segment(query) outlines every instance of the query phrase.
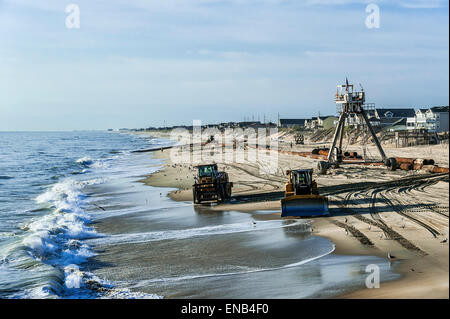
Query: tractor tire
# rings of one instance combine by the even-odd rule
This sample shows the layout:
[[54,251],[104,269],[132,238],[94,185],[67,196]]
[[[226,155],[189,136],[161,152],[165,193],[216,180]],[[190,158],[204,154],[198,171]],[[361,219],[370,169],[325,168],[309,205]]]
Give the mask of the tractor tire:
[[198,204],[199,202],[197,195],[197,193],[195,189],[193,189],[193,200],[194,204]]
[[226,198],[229,199],[231,198],[232,189],[230,184],[228,182],[226,189]]
[[329,168],[329,166],[328,162],[323,161],[319,161],[317,166],[319,171],[319,174],[324,175],[328,174],[327,173],[327,169]]
[[221,184],[219,187],[217,198],[217,203],[222,203],[224,201],[225,197],[225,190],[223,185]]

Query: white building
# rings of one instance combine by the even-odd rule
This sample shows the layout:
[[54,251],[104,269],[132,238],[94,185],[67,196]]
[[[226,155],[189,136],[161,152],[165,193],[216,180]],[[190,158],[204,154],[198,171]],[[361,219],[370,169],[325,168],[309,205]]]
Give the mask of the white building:
[[449,106],[437,106],[427,109],[418,109],[415,113],[414,117],[408,117],[407,122],[407,129],[425,129],[429,132],[442,132],[449,131]]

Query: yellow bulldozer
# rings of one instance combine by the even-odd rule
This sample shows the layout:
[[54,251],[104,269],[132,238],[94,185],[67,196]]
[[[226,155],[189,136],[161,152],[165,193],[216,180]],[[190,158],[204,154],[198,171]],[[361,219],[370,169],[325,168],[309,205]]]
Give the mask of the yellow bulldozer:
[[202,165],[196,166],[198,173],[197,177],[195,177],[195,183],[193,186],[193,200],[195,204],[201,203],[205,201],[217,201],[217,203],[220,203],[231,198],[233,183],[229,181],[228,174],[225,172],[219,172],[218,169],[217,164],[208,164],[206,165]]
[[319,194],[317,184],[312,178],[313,170],[311,169],[300,169],[296,170],[289,170],[285,172],[289,177],[289,179],[285,186],[285,197],[281,199],[282,211],[281,217],[295,216],[296,217],[305,217],[325,215],[329,215],[328,206],[328,198]]

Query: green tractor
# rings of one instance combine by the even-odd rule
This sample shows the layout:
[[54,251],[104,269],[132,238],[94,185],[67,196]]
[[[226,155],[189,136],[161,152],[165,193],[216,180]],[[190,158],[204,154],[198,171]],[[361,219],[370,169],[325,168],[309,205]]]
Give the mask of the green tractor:
[[220,203],[231,198],[233,183],[229,181],[228,174],[225,172],[219,172],[218,169],[217,164],[208,164],[206,165],[200,165],[195,167],[198,169],[198,174],[195,178],[195,183],[193,186],[193,200],[195,204],[201,203],[207,201],[215,201],[218,203]]

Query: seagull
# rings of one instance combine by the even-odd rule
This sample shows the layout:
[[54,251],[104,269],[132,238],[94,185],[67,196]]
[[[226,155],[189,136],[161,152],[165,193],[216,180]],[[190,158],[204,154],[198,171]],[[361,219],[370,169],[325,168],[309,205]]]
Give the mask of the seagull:
[[346,219],[348,218],[345,218],[345,222],[346,224],[348,220]]
[[392,255],[388,252],[387,257],[388,255],[388,259],[395,259],[396,257]]
[[371,230],[371,225],[369,225],[368,230]]
[[403,230],[405,228],[405,224],[402,224],[401,228],[402,226]]
[[348,231],[349,230],[345,229],[346,235],[348,235]]
[[440,242],[442,243],[447,243],[448,239],[446,237],[445,239]]

